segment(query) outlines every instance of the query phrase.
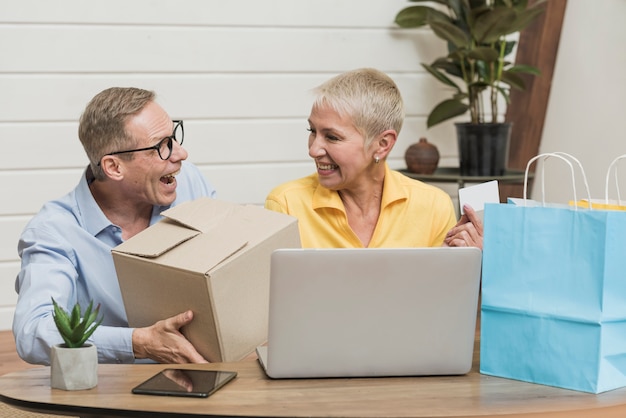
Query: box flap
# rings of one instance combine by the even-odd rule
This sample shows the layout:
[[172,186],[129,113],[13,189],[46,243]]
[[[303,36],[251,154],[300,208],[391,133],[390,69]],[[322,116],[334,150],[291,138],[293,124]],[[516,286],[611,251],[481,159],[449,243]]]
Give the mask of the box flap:
[[184,202],[161,213],[162,216],[177,222],[189,228],[192,228],[205,233],[218,226],[226,219],[232,216],[241,210],[242,206],[237,204],[211,198],[205,197],[190,201]]
[[167,219],[163,219],[135,236],[114,248],[113,251],[121,252],[134,255],[151,258],[155,258],[184,242],[200,234],[200,232],[196,230],[183,227]]
[[220,231],[215,231],[218,235],[204,234],[200,234],[187,242],[183,245],[178,246],[163,254],[157,261],[161,264],[181,269],[199,272],[205,274],[234,255],[246,249],[248,242],[245,237],[235,234],[223,233]]
[[180,204],[163,212],[163,219],[113,249],[114,252],[152,259],[162,265],[199,272],[205,274],[227,261],[274,235],[277,231],[297,222],[296,218],[275,212],[253,205],[241,205],[209,198],[202,198]]
[[[189,220],[197,224],[198,219],[214,215],[220,218],[220,222],[205,232],[163,254],[157,262],[178,268],[211,274],[212,270],[229,262],[275,234],[279,230],[296,222],[296,218],[251,205],[236,205],[236,210],[232,210],[231,204],[226,204],[228,215],[211,211],[220,206],[219,201],[210,199],[219,205],[205,204],[198,204],[197,200],[193,202],[193,206],[197,205],[203,208],[200,212],[190,207],[180,219],[185,221]],[[203,210],[209,208],[209,214]],[[204,222],[205,227],[209,222]]]

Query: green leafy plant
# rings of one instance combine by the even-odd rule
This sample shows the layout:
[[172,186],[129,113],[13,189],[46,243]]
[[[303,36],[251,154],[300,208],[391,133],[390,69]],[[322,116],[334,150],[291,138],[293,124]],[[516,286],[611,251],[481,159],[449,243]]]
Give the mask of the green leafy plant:
[[54,321],[59,332],[65,343],[68,348],[78,348],[83,346],[87,340],[93,333],[103,320],[103,316],[98,319],[100,304],[93,310],[93,300],[82,315],[80,304],[76,303],[70,313],[69,313],[59,306],[53,297],[52,299],[54,309],[53,314]]
[[453,89],[452,97],[436,105],[429,115],[427,122],[428,128],[451,118],[470,112],[471,123],[485,123],[485,109],[483,96],[487,96],[490,103],[491,123],[497,123],[498,111],[498,95],[502,96],[509,105],[511,88],[525,90],[525,82],[518,74],[523,73],[534,75],[540,74],[538,69],[531,66],[510,62],[505,59],[514,49],[517,41],[508,36],[519,32],[525,28],[544,11],[544,1],[539,1],[529,7],[527,0],[408,0],[415,3],[431,3],[437,6],[411,6],[401,10],[396,16],[395,23],[402,28],[413,28],[429,26],[436,36],[446,41],[448,46],[448,54],[429,64],[422,63],[423,67],[440,82]]

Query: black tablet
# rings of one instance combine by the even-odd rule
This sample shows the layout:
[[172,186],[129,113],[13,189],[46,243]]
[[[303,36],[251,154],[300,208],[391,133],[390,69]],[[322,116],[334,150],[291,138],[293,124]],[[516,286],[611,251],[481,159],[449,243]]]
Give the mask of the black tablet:
[[172,396],[201,397],[206,398],[237,376],[237,372],[227,371],[201,370],[191,369],[167,368],[132,389],[132,393],[137,394]]

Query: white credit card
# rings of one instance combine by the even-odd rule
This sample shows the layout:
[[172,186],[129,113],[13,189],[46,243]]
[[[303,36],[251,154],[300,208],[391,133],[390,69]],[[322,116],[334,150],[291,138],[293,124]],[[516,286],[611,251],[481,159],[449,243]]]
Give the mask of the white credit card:
[[462,215],[464,212],[463,208],[466,203],[473,208],[477,213],[483,211],[486,203],[500,203],[499,189],[497,180],[493,180],[487,182],[459,189],[458,193],[460,209]]

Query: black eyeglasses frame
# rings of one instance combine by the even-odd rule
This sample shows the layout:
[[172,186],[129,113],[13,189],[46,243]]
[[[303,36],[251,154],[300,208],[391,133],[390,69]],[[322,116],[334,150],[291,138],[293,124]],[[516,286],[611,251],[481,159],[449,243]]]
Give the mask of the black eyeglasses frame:
[[[181,138],[179,144],[182,146],[184,139],[184,131],[183,120],[173,120],[174,126],[173,130],[172,135],[166,137],[161,140],[156,144],[152,146],[148,147],[129,150],[117,151],[105,154],[102,158],[105,156],[108,156],[143,151],[156,150],[161,160],[168,160],[171,156],[173,149],[173,143],[174,141],[178,142],[175,136],[176,131],[180,126],[181,132]],[[164,141],[168,141],[167,147],[169,151],[168,155],[164,158],[161,154],[160,150]],[[99,161],[98,166],[101,165]]]

